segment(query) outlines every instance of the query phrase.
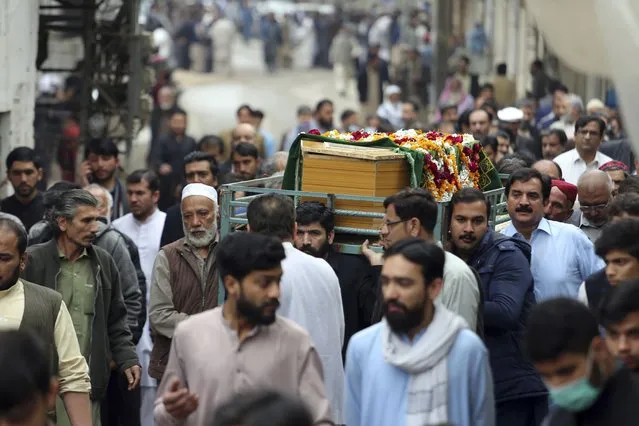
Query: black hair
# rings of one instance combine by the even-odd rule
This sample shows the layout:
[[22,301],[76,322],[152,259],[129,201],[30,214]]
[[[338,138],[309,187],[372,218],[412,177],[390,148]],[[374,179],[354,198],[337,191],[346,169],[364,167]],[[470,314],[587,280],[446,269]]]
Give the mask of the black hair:
[[542,60],[540,59],[535,59],[532,63],[533,66],[541,70],[545,69],[544,68],[544,64]]
[[400,219],[405,221],[413,218],[417,218],[422,226],[431,234],[434,230],[437,222],[438,212],[438,205],[431,193],[425,189],[421,188],[409,188],[401,191],[384,199],[384,207],[385,209],[392,205],[394,206],[396,212]]
[[393,256],[400,255],[412,263],[421,266],[425,285],[427,285],[437,278],[443,278],[445,258],[445,253],[437,244],[423,241],[422,239],[411,237],[399,241],[384,252],[384,260]]
[[467,110],[460,114],[459,114],[456,127],[456,130],[460,132],[462,131],[463,126],[470,126],[470,118],[471,110]]
[[497,165],[498,172],[501,174],[506,174],[510,175],[517,170],[527,167],[526,162],[520,158],[516,157],[513,155],[507,155],[500,160]]
[[197,151],[204,151],[208,147],[217,147],[220,154],[224,154],[225,150],[225,145],[223,139],[216,135],[206,135],[200,139],[197,145]]
[[592,341],[599,333],[598,324],[594,315],[588,307],[575,299],[563,298],[556,298],[539,303],[531,308],[524,335],[524,344],[529,359],[534,363],[552,361],[564,354],[574,354],[587,355],[590,349]]
[[606,124],[604,120],[599,117],[592,115],[587,116],[582,116],[578,118],[575,124],[575,134],[581,129],[588,125],[589,123],[594,122],[598,124],[600,132],[600,136],[604,135],[606,128]]
[[468,65],[470,64],[470,60],[468,56],[464,55],[461,55],[459,59],[464,62]]
[[603,259],[609,253],[614,250],[620,250],[626,252],[635,258],[639,260],[639,241],[636,236],[639,235],[639,219],[635,218],[624,218],[609,224],[604,227],[600,236],[595,243],[595,253]]
[[505,63],[501,63],[497,65],[496,69],[497,75],[501,76],[505,76],[507,73],[507,64]]
[[251,114],[252,116],[253,110],[248,104],[243,104],[239,106],[236,111],[236,116],[239,116],[243,109],[244,110],[248,110],[249,114]]
[[179,108],[174,108],[171,113],[171,117],[175,116],[176,115],[183,115],[186,117],[188,116],[187,112],[183,109]]
[[639,176],[629,175],[619,185],[618,194],[635,193],[639,193]]
[[538,179],[541,184],[541,191],[542,199],[546,200],[549,198],[551,190],[551,179],[547,176],[532,168],[522,168],[511,173],[508,181],[505,186],[505,194],[508,198],[510,189],[513,183],[518,182],[527,182],[533,179]]
[[57,182],[50,187],[48,189],[43,195],[43,205],[45,209],[53,207],[57,198],[61,195],[60,194],[70,190],[78,189],[82,189],[82,186],[73,182],[61,181]]
[[564,130],[560,129],[550,129],[547,133],[548,136],[553,135],[557,136],[562,147],[566,145],[568,138]]
[[334,230],[335,225],[334,221],[334,212],[321,202],[313,201],[307,201],[299,204],[296,210],[296,224],[306,226],[317,222],[325,230],[327,234]]
[[20,219],[12,215],[5,213],[0,213],[0,228],[4,234],[7,231],[12,232],[16,235],[17,241],[17,246],[20,257],[24,254],[28,245],[28,235],[26,229],[20,220]]
[[[495,114],[498,109],[499,109],[497,104],[494,100],[490,99],[486,101],[485,101],[480,108],[488,112],[490,117],[491,121],[495,118]],[[493,111],[489,111],[489,109],[491,110]]]
[[627,316],[633,313],[639,313],[639,279],[634,279],[621,282],[616,286],[612,286],[605,294],[598,308],[598,316],[599,322],[604,328],[608,328],[613,325],[619,324],[625,320]]
[[470,115],[471,117],[472,113],[479,111],[486,113],[488,117],[488,121],[490,122],[493,120],[492,113],[489,111],[483,108],[476,108],[471,111],[469,115],[469,121],[470,119]]
[[231,276],[239,281],[254,271],[271,269],[280,266],[281,262],[286,256],[282,243],[273,237],[257,234],[241,232],[233,232],[223,239],[217,250],[216,259],[219,274],[222,279],[227,276]]
[[415,113],[419,113],[420,109],[420,107],[419,103],[413,100],[410,99],[403,102],[405,104],[410,104],[412,107]]
[[624,213],[630,216],[634,216],[639,217],[639,194],[637,193],[630,192],[628,193],[618,194],[612,201],[609,206],[608,211],[610,217],[620,216],[624,214]]
[[332,106],[334,105],[332,101],[329,99],[321,99],[316,105],[315,112],[319,112],[322,107],[326,105],[330,105]]
[[559,91],[565,93],[569,93],[568,87],[558,81],[555,80],[550,82],[549,86],[549,90],[551,94],[553,94]]
[[251,393],[236,395],[228,402],[219,407],[214,414],[212,426],[312,426],[313,420],[310,412],[301,400],[272,391],[255,391]]
[[270,193],[259,196],[250,201],[246,213],[251,232],[254,232],[283,239],[292,238],[295,224],[295,210],[293,202],[290,198],[279,194]]
[[356,112],[354,110],[350,109],[347,109],[343,111],[340,117],[340,119],[342,122],[346,120],[355,115],[356,115]]
[[495,153],[498,149],[498,141],[496,137],[492,135],[487,135],[489,136],[484,136],[480,141],[481,146],[484,147],[490,146]]
[[448,212],[449,224],[450,224],[453,213],[454,207],[458,204],[468,204],[480,201],[484,203],[486,208],[486,216],[487,220],[490,217],[491,205],[490,201],[486,197],[483,192],[475,188],[462,188],[462,189],[454,193],[452,197],[448,208]]
[[213,176],[217,176],[219,171],[216,159],[213,155],[205,152],[195,151],[188,154],[184,157],[184,162],[185,174],[186,172],[186,165],[196,162],[207,161],[209,164],[209,168]]
[[117,146],[113,140],[106,138],[100,139],[93,139],[88,142],[85,148],[85,159],[89,157],[90,154],[101,156],[118,158],[119,152]]
[[251,112],[251,116],[255,118],[260,120],[264,119],[265,115],[262,110],[254,110]]
[[440,115],[444,115],[448,110],[453,109],[456,111],[457,111],[457,106],[453,104],[444,104],[439,107]]
[[41,163],[36,153],[32,148],[26,147],[17,147],[11,151],[8,155],[6,159],[6,169],[10,170],[14,162],[18,161],[23,162],[32,162],[37,170],[41,168]]
[[147,169],[139,169],[134,171],[129,175],[127,176],[126,183],[129,184],[137,184],[142,183],[143,180],[147,182],[148,187],[151,192],[155,192],[160,190],[160,180],[157,174],[153,170]]
[[486,90],[490,90],[494,92],[495,89],[493,84],[489,83],[485,83],[481,85],[480,90],[479,88],[480,93]]
[[4,418],[15,424],[20,424],[31,414],[39,397],[45,397],[51,390],[51,380],[53,376],[51,356],[43,342],[34,334],[28,331],[20,330],[2,330],[0,334],[0,364],[4,369],[0,386],[0,418]]
[[236,154],[242,157],[246,157],[248,156],[252,157],[256,159],[259,158],[259,152],[256,146],[250,143],[244,142],[243,143],[239,143],[234,146],[232,150],[232,155]]

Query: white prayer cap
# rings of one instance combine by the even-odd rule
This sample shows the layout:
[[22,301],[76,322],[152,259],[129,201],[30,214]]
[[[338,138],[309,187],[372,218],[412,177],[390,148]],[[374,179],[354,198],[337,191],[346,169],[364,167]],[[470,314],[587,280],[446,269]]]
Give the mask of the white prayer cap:
[[524,114],[522,110],[514,107],[507,107],[502,109],[497,112],[498,119],[503,122],[515,122],[522,121],[524,117]]
[[213,187],[200,183],[193,183],[185,186],[183,190],[181,199],[182,201],[186,198],[192,196],[202,196],[214,201],[217,206],[218,200],[217,191]]
[[401,94],[401,90],[399,86],[395,85],[390,85],[388,86],[387,86],[384,92],[385,97],[386,96],[389,96],[397,94]]

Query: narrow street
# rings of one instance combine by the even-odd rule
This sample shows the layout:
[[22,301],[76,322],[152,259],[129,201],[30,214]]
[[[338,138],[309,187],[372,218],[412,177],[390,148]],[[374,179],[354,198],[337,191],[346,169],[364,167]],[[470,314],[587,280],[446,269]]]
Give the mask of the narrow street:
[[[176,79],[183,90],[179,103],[188,114],[188,133],[197,139],[207,134],[215,134],[234,126],[236,108],[245,103],[265,112],[264,129],[279,139],[294,124],[296,109],[302,105],[313,107],[320,99],[329,98],[335,102],[335,124],[339,124],[339,116],[345,108],[358,109],[354,84],[348,98],[340,98],[336,92],[331,71],[314,69],[308,70],[281,70],[273,74],[267,74],[263,67],[261,44],[258,40],[247,45],[238,40],[234,52],[234,64],[236,71],[234,76],[228,77],[215,74],[206,74],[176,71]],[[139,135],[134,145],[129,162],[124,164],[125,168],[130,171],[143,166],[150,134],[145,128]]]

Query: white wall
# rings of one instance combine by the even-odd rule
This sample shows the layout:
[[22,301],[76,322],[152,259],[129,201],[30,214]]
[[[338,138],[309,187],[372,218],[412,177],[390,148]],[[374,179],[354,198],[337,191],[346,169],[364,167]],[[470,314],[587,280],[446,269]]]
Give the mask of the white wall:
[[[35,63],[37,48],[38,20],[38,2],[29,0],[0,0],[0,7],[0,180],[4,179],[6,173],[4,165],[7,154],[14,148],[18,146],[34,146],[33,133],[34,107],[36,91],[36,74]],[[0,188],[0,193],[4,194],[7,188]]]

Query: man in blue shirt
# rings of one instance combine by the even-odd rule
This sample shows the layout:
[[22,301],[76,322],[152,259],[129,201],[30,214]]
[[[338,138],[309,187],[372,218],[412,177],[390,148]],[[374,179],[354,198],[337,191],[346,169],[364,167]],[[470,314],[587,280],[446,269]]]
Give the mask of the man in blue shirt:
[[506,235],[525,239],[532,247],[531,268],[535,285],[535,294],[537,302],[560,296],[577,298],[579,286],[588,277],[605,266],[604,261],[595,254],[593,244],[581,230],[573,225],[544,219],[544,211],[549,201],[551,186],[550,178],[533,169],[523,168],[512,173],[505,187],[505,192],[507,199],[507,209],[512,223],[502,232]]
[[347,349],[345,388],[345,423],[349,426],[402,426],[452,424],[459,426],[491,426],[495,424],[495,414],[493,385],[487,350],[477,335],[469,330],[465,320],[434,301],[442,288],[445,253],[435,244],[411,237],[400,241],[386,251],[381,276],[385,320],[354,335]]

